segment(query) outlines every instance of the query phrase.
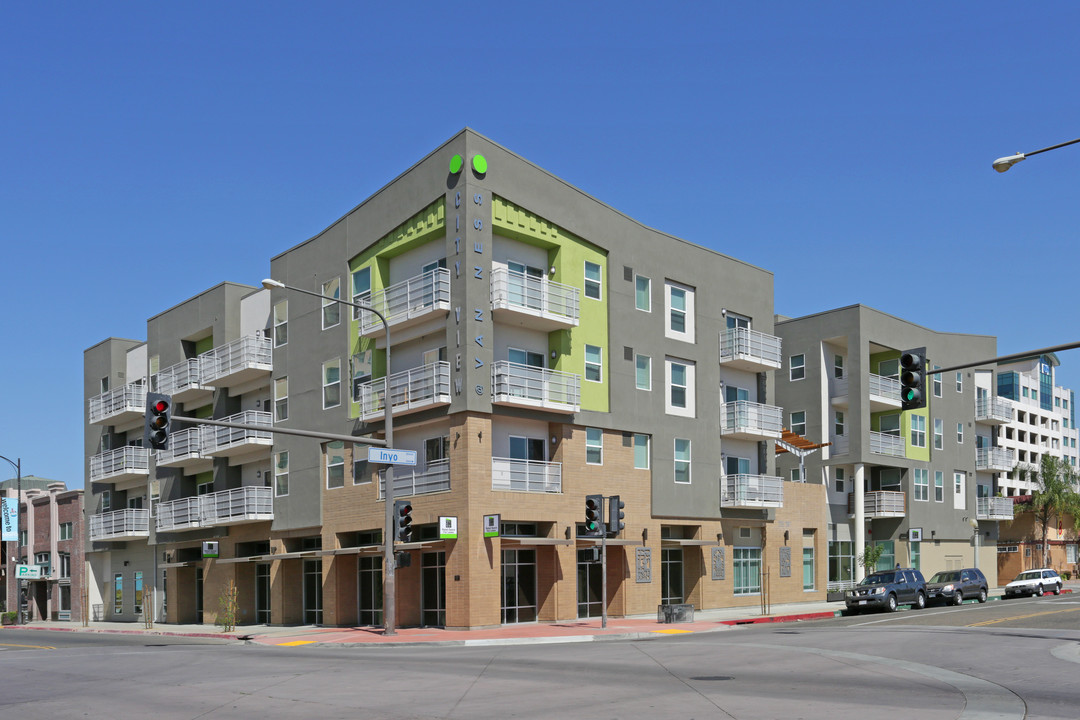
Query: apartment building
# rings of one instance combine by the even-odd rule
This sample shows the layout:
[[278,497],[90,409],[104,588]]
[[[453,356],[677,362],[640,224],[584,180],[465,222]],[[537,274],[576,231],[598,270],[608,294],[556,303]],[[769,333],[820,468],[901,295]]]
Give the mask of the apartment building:
[[1013,450],[997,445],[997,428],[1013,420],[1011,403],[996,396],[993,368],[981,367],[928,376],[926,409],[901,411],[898,357],[906,350],[924,348],[931,367],[942,368],[996,356],[996,338],[936,332],[859,304],[807,316],[776,321],[776,333],[783,340],[785,368],[777,376],[777,401],[785,410],[787,428],[827,447],[802,458],[781,454],[777,467],[784,476],[826,486],[828,507],[828,583],[836,591],[862,578],[863,570],[856,560],[870,544],[884,546],[878,567],[913,566],[929,574],[940,570],[978,565],[994,585],[996,577],[995,549],[1000,521],[1012,519],[1012,501],[999,496],[1001,478],[1014,464]]
[[[824,598],[827,488],[780,478],[773,458],[785,417],[770,380],[783,361],[773,326],[771,273],[644,226],[495,143],[465,129],[316,236],[270,259],[271,278],[324,296],[225,284],[149,320],[147,341],[110,339],[86,351],[92,563],[106,616],[128,621],[143,611],[143,583],[154,577],[156,612],[170,622],[214,622],[221,591],[235,584],[242,623],[350,625],[383,623],[382,580],[385,467],[370,464],[364,444],[198,425],[198,419],[242,418],[245,424],[380,438],[386,402],[394,415],[393,447],[417,452],[417,466],[392,468],[394,496],[411,501],[416,531],[395,572],[398,624],[465,628],[596,616],[652,613],[662,603],[691,603],[700,608],[758,604],[765,592],[774,603]],[[588,494],[619,495],[625,505],[625,530],[607,541],[607,596],[603,596],[597,538],[583,536],[584,500]],[[141,448],[141,416],[147,386],[171,394],[189,423],[175,424],[168,451]],[[373,307],[386,317],[391,339],[376,315],[337,303],[337,298]],[[101,405],[124,405],[123,415],[94,413]],[[203,557],[206,541],[217,543],[217,557]],[[103,475],[102,466],[123,465],[122,474]]]
[[[14,611],[21,605],[25,619],[62,620],[81,620],[83,616],[84,560],[83,489],[68,490],[65,483],[31,476],[22,478],[21,483],[11,480],[0,484],[0,496],[12,498],[18,496],[17,485],[23,486],[19,504],[17,548],[15,542],[5,541],[3,568],[5,582],[4,609]],[[16,565],[26,566],[29,572],[20,577]]]

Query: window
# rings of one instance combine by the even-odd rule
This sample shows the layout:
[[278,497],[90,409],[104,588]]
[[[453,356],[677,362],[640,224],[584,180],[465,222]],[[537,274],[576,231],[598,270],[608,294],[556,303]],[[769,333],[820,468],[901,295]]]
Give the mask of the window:
[[60,523],[59,528],[59,539],[60,541],[73,539],[73,522],[66,522],[64,523]]
[[106,490],[101,492],[101,510],[103,513],[111,510],[111,491]]
[[274,346],[279,347],[287,344],[288,340],[288,301],[284,300],[275,304],[273,310],[273,324]]
[[275,491],[275,496],[285,496],[289,494],[289,455],[288,451],[277,452],[274,471]]
[[584,267],[585,276],[584,291],[585,297],[600,300],[601,298],[601,285],[602,269],[600,265],[585,260]]
[[814,547],[803,547],[803,591],[811,591],[815,589],[814,570]]
[[327,488],[330,489],[340,488],[344,486],[344,471],[345,467],[344,450],[344,441],[334,441],[327,443],[325,455],[326,459],[326,472]]
[[649,435],[643,434],[634,434],[634,469],[649,469],[650,465],[650,439]]
[[963,375],[962,371],[957,371],[955,375],[956,387],[957,393],[962,392],[963,388]]
[[665,362],[667,389],[666,404],[665,409],[666,413],[688,417],[695,417],[695,389],[694,384],[695,364],[685,361],[666,357]]
[[[940,373],[936,373],[931,376],[932,377],[933,395],[936,397],[942,397],[942,378]],[[935,370],[940,368],[940,365],[934,365]]]
[[602,382],[602,352],[600,347],[586,344],[585,347],[585,378],[587,381],[598,382]]
[[926,425],[926,417],[914,414],[910,416],[911,444],[914,447],[926,448],[926,443],[925,431]]
[[796,411],[791,413],[790,418],[790,428],[792,432],[798,435],[806,435],[806,411]]
[[586,429],[586,464],[600,465],[603,464],[603,434],[601,429],[590,427]]
[[878,365],[878,374],[885,377],[895,378],[899,378],[899,361],[898,357],[893,359],[880,361]]
[[64,579],[70,579],[71,575],[71,557],[70,553],[59,552],[58,555],[58,577]]
[[280,422],[288,419],[289,410],[288,405],[288,377],[276,378],[274,384],[274,407],[275,409],[274,422]]
[[635,358],[635,381],[637,389],[651,391],[651,357],[638,354]]
[[35,554],[35,564],[40,565],[49,565],[51,560],[51,556],[50,552],[41,552]]
[[955,494],[962,494],[964,487],[965,473],[962,471],[954,471],[954,490]]
[[341,401],[340,382],[340,359],[335,359],[322,364],[323,388],[323,409],[327,409],[339,406]]
[[790,474],[790,478],[792,483],[797,483],[806,482],[802,475],[802,468],[796,467],[791,469]]
[[789,356],[789,377],[791,381],[803,380],[805,376],[805,356],[801,354]]
[[100,395],[109,391],[110,385],[110,380],[108,376],[100,378],[99,385]]
[[674,479],[676,483],[682,483],[689,484],[691,481],[691,441],[688,439],[674,438]]
[[197,495],[205,495],[211,493],[214,487],[213,471],[201,473],[196,476],[196,489]]
[[118,573],[114,575],[114,587],[113,610],[114,614],[123,614],[123,575]]
[[944,490],[943,471],[935,471],[934,482],[934,493],[936,502],[944,502]]
[[651,312],[651,279],[643,276],[635,276],[635,305],[636,309],[647,312]]
[[[371,284],[371,267],[366,267],[354,271],[351,276],[352,282],[352,302],[367,305],[370,298]],[[354,309],[354,318],[358,316],[361,311],[358,309]]]
[[368,449],[366,446],[354,444],[352,451],[352,481],[354,485],[369,483],[371,482],[371,475],[368,463]]
[[919,501],[928,501],[929,497],[929,493],[928,470],[924,468],[916,468],[913,470],[914,480],[914,500]]
[[665,333],[666,337],[690,342],[694,342],[694,289],[667,280],[665,284],[665,294],[667,310]]
[[340,321],[340,304],[338,301],[340,298],[340,277],[336,277],[322,284],[322,294],[324,299],[322,301],[322,329],[327,329],[338,325]]
[[745,595],[758,594],[761,590],[760,582],[761,572],[761,548],[735,547],[733,551],[734,595]]
[[963,422],[957,422],[957,444],[963,444],[964,440],[964,429]]
[[845,416],[843,411],[834,411],[834,435],[841,436],[845,435]]
[[843,493],[845,490],[845,472],[843,468],[835,468],[835,488],[836,492]]
[[844,366],[844,357],[838,354],[834,356],[834,364],[833,366],[834,378],[841,379],[845,377]]
[[933,439],[934,449],[939,450],[943,450],[943,421],[939,418],[935,418],[934,422]]

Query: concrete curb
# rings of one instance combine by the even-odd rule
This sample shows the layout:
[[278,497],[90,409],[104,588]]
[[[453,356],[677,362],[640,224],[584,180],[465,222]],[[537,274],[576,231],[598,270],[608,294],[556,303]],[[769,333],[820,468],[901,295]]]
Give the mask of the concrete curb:
[[132,630],[100,628],[68,627],[25,625],[12,626],[5,626],[2,629],[68,632],[75,633],[117,634],[130,635],[181,637],[188,637],[218,639],[237,641],[241,639],[238,634],[208,633],[203,633],[168,631],[161,631],[153,629]]

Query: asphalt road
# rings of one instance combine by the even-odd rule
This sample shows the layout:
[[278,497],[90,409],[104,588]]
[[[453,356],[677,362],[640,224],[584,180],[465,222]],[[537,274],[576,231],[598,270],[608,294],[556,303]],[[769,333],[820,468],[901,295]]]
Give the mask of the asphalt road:
[[0,635],[0,718],[32,718],[270,718],[688,718],[841,720],[851,718],[1002,720],[1080,718],[1080,694],[1075,690],[1080,664],[1080,599],[1064,596],[787,624],[744,626],[716,632],[666,636],[654,640],[469,647],[308,648],[255,646],[211,640],[4,630]]

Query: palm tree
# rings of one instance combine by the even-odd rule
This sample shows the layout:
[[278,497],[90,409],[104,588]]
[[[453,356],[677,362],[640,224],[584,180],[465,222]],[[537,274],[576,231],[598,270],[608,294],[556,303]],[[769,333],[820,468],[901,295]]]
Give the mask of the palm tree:
[[1015,467],[1019,478],[1033,483],[1037,487],[1033,490],[1031,502],[1023,504],[1023,508],[1034,513],[1035,523],[1040,527],[1043,544],[1043,567],[1049,567],[1049,545],[1048,534],[1050,526],[1056,521],[1062,521],[1065,515],[1071,515],[1080,521],[1080,495],[1077,491],[1080,478],[1071,465],[1065,463],[1063,459],[1043,454],[1039,468],[1025,465]]

